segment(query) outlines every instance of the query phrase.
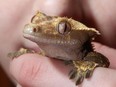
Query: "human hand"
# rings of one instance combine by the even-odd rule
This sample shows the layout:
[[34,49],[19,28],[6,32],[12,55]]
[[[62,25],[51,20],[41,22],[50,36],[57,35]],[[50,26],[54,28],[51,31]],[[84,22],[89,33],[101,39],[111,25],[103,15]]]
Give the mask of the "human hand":
[[[104,41],[108,41],[108,44],[115,48],[114,42],[115,44],[114,35],[114,31],[115,27],[113,23],[115,23],[115,20],[111,20],[107,18],[107,15],[103,16],[103,20],[101,19],[101,15],[105,14],[98,9],[102,9],[99,7],[102,6],[107,10],[107,9],[111,9],[113,5],[113,0],[111,4],[108,4],[110,3],[103,1],[107,4],[104,6],[100,2],[102,1],[89,1],[87,0],[79,3],[76,0],[73,2],[70,0],[65,1],[65,0],[59,1],[61,0],[51,1],[47,0],[39,1],[30,1],[26,0],[24,1],[20,1],[20,2],[17,0],[12,3],[6,3],[6,1],[3,2],[1,6],[1,31],[1,42],[0,40],[1,46],[1,63],[3,66],[7,64],[6,69],[5,67],[6,71],[8,67],[8,61],[7,56],[6,58],[7,53],[11,52],[14,50],[16,50],[21,47],[24,46],[24,47],[36,49],[37,46],[33,43],[24,39],[22,36],[22,31],[24,24],[25,24],[29,21],[31,17],[35,12],[35,11],[39,10],[50,15],[55,15],[66,16],[72,17],[80,21],[82,21],[86,23],[86,21],[88,21],[87,25],[95,25],[95,27],[99,27],[100,31],[102,32],[104,36],[102,39],[107,45],[107,43]],[[45,58],[47,57],[42,58],[38,55],[39,56],[30,54],[31,55],[25,55],[13,60],[10,67],[13,75],[19,83],[23,86],[33,86],[31,87],[39,86],[46,87],[46,85],[50,87],[54,87],[60,86],[67,87],[74,86],[74,83],[70,80],[69,80],[67,75],[70,69],[70,67],[68,67],[64,66],[62,62],[51,59]],[[94,86],[91,84],[96,84],[95,87],[99,86],[101,84],[107,85],[107,87],[113,87],[112,85],[116,84],[115,83],[115,70],[105,69],[101,68],[97,68],[99,69],[96,69],[91,79],[89,80],[85,80],[82,87],[86,87],[87,84],[90,87],[89,85]],[[116,67],[115,62],[115,56],[114,54],[116,53],[115,49],[110,48],[106,46],[95,44],[96,45],[96,49],[109,58],[111,63],[111,67],[115,68]],[[112,8],[111,12],[107,12],[114,16],[114,12]],[[84,9],[84,13],[83,13],[81,8],[80,7],[80,3]],[[102,79],[101,80],[101,76],[103,76],[106,78]],[[52,67],[49,69],[46,67],[47,66]],[[51,76],[50,72],[54,72]],[[112,15],[111,19],[115,18]],[[32,73],[32,72],[32,71],[37,73],[38,74]],[[4,35],[4,32],[8,34]],[[46,76],[52,78],[46,78]],[[23,69],[20,68],[22,65]],[[101,6],[96,6],[97,4]],[[110,7],[106,8],[108,7],[106,6],[112,6]],[[30,72],[28,76],[27,73]],[[54,10],[57,8],[57,11]],[[42,60],[43,61],[45,62],[43,64]],[[111,76],[112,77],[114,78],[112,80]],[[99,82],[96,80],[99,79]],[[65,4],[64,6],[63,1]],[[62,73],[67,72],[64,74]],[[97,83],[102,82],[99,84]],[[28,8],[25,7],[28,6]],[[49,6],[49,11],[48,9]],[[43,73],[46,72],[48,73]]]

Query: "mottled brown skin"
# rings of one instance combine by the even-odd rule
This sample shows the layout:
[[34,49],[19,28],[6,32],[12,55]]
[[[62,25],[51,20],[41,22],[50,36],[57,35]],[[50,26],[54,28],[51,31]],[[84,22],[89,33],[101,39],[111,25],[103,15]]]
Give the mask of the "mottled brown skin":
[[37,12],[35,16],[33,16],[30,23],[26,25],[25,26],[23,33],[25,38],[30,40],[38,44],[42,51],[41,53],[45,55],[46,56],[50,57],[64,60],[68,60],[70,64],[71,64],[75,67],[74,68],[70,73],[70,79],[75,79],[76,81],[76,85],[80,84],[83,80],[85,78],[87,78],[91,76],[94,69],[99,66],[100,67],[108,67],[109,65],[109,61],[106,57],[99,53],[95,52],[94,53],[93,47],[91,44],[91,42],[96,36],[100,34],[98,31],[93,28],[89,28],[83,24],[70,18],[64,17],[48,16],[40,12]]

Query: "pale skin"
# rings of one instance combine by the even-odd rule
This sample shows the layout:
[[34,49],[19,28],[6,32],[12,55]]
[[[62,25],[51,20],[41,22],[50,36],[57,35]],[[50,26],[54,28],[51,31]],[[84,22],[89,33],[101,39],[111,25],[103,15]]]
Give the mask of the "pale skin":
[[[111,63],[110,68],[110,69],[101,68],[97,68],[94,73],[92,77],[88,80],[84,80],[84,81],[80,87],[94,87],[106,87],[115,87],[116,83],[115,84],[116,78],[116,65],[115,61],[116,53],[115,47],[116,48],[115,32],[116,25],[115,27],[116,20],[115,13],[116,15],[115,8],[115,0],[110,1],[108,0],[85,0],[81,0],[80,4],[78,0],[71,1],[73,0],[34,0],[36,1],[30,0],[12,0],[12,4],[10,0],[3,0],[5,1],[1,1],[0,10],[1,11],[0,16],[1,21],[0,26],[1,29],[0,34],[0,62],[3,67],[6,71],[8,73],[12,74],[16,80],[20,83],[21,86],[32,87],[48,87],[76,87],[74,83],[70,80],[68,78],[68,72],[70,71],[70,67],[66,67],[63,62],[45,57],[42,56],[37,54],[26,54],[19,57],[11,61],[10,60],[7,56],[7,53],[11,52],[16,51],[21,47],[31,48],[35,50],[38,50],[37,45],[23,38],[22,34],[23,26],[30,21],[30,19],[37,10],[39,10],[45,13],[50,15],[65,16],[71,17],[83,22],[87,20],[87,25],[98,28],[102,33],[105,36],[100,40],[101,42],[107,45],[105,45],[98,43],[94,43],[97,51],[101,52],[103,54],[108,57]],[[10,64],[10,73],[9,70],[9,62]]]

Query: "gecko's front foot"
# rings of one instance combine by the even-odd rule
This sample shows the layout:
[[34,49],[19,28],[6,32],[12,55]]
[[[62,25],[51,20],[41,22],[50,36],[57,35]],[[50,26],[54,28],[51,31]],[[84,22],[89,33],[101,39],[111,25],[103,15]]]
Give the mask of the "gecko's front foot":
[[73,61],[74,67],[73,71],[72,69],[71,72],[68,74],[70,75],[70,79],[74,79],[76,81],[76,85],[77,85],[83,82],[84,78],[89,78],[92,74],[94,70],[98,65],[97,63],[90,61]]
[[74,69],[70,71],[72,72],[69,73],[70,77],[70,79],[74,79],[76,81],[76,85],[78,85],[82,83],[84,79],[84,78],[88,78],[91,77],[93,72],[96,67],[108,67],[109,66],[109,62],[107,58],[101,54],[96,52],[92,52],[88,54],[85,58],[85,59],[78,61],[72,61],[73,65],[74,65]]
[[29,49],[21,48],[16,52],[13,52],[8,54],[8,58],[9,57],[13,59],[19,57],[21,55],[28,53],[34,53],[34,51]]

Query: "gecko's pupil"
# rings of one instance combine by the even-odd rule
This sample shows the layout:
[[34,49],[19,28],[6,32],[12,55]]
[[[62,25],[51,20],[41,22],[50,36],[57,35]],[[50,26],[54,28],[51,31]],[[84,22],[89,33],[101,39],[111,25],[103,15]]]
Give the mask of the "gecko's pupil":
[[63,24],[64,30],[63,28],[64,32],[66,32],[67,28],[67,24],[65,23]]
[[62,21],[58,24],[57,29],[59,33],[64,35],[70,32],[71,28],[70,24],[66,21]]

